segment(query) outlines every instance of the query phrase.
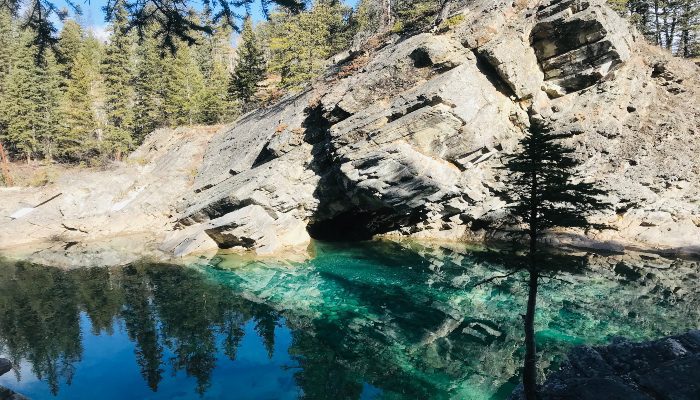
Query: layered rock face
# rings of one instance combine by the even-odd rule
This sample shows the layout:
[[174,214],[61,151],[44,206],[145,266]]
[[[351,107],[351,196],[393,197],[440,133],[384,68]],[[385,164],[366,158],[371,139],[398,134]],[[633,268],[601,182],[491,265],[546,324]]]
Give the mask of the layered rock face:
[[[191,191],[193,178],[202,160],[204,149],[217,128],[197,128],[160,129],[151,134],[142,146],[126,160],[103,169],[78,168],[59,178],[57,182],[40,188],[0,188],[0,249],[3,253],[16,252],[18,256],[51,265],[62,266],[110,265],[126,263],[142,257],[149,248],[154,249],[161,243],[166,232],[171,229],[175,203]],[[23,209],[31,211],[23,215],[17,212]]]
[[544,90],[553,97],[560,96],[591,86],[607,75],[618,65],[628,60],[630,56],[629,42],[629,32],[625,25],[604,8],[592,6],[588,1],[560,0],[540,5],[536,15],[537,22],[531,32],[531,45],[535,51],[538,62],[544,74]]
[[501,187],[501,156],[513,150],[534,118],[555,130],[580,132],[570,143],[584,163],[584,173],[608,189],[614,209],[595,218],[618,229],[602,233],[560,232],[553,238],[577,245],[613,248],[634,247],[697,253],[700,236],[699,150],[698,68],[648,46],[615,13],[599,1],[542,1],[453,3],[448,9],[462,15],[464,23],[447,32],[425,33],[406,38],[388,37],[379,48],[354,52],[328,69],[326,75],[311,87],[268,108],[251,112],[211,141],[191,193],[178,205],[178,227],[162,248],[180,255],[211,246],[244,248],[263,254],[304,247],[311,239],[364,239],[380,234],[458,240],[481,238],[499,227],[505,203],[495,194]]

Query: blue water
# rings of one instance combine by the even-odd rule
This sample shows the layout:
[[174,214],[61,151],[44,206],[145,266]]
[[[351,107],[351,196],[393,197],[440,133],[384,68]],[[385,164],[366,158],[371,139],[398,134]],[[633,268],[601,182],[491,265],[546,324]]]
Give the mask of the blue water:
[[[505,269],[509,259],[472,250],[370,242],[351,244],[317,244],[315,258],[303,263],[261,261],[223,255],[184,267],[144,262],[117,268],[85,268],[69,271],[22,262],[0,261],[0,356],[10,358],[18,368],[0,378],[0,383],[34,399],[429,399],[504,399],[519,379],[522,350],[521,321],[525,288],[519,275],[486,286],[472,284]],[[698,276],[698,262],[635,257],[587,255],[585,268],[560,274],[562,280],[542,283],[537,321],[541,376],[558,365],[572,345],[604,343],[615,335],[646,339],[700,327],[699,296],[693,276]]]
[[[148,399],[180,399],[199,398],[197,379],[181,371],[165,369],[155,392],[149,388],[140,373],[136,359],[134,343],[130,341],[124,327],[115,321],[111,334],[91,334],[92,325],[88,316],[83,312],[80,316],[80,325],[82,336],[83,357],[75,366],[72,381],[60,381],[57,397],[53,397],[48,384],[37,380],[29,370],[19,372],[26,379],[18,381],[10,374],[0,377],[0,385],[12,387],[31,398],[63,398],[67,399],[90,398],[113,399],[135,398]],[[295,364],[289,357],[287,350],[291,341],[290,331],[284,325],[284,320],[275,332],[274,357],[268,358],[266,349],[254,329],[254,323],[250,321],[244,325],[245,335],[239,348],[236,361],[232,361],[221,351],[216,352],[217,364],[211,376],[211,382],[202,398],[230,398],[233,394],[240,399],[296,399],[299,395],[299,390],[294,383],[292,372]],[[224,334],[216,334],[217,349],[223,349]],[[174,357],[173,351],[166,347],[162,357],[167,360]]]

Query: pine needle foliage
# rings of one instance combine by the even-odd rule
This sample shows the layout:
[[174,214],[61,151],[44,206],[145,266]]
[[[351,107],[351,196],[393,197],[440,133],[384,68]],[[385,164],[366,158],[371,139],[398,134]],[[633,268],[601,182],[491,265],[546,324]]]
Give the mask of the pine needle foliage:
[[253,29],[252,19],[249,16],[244,23],[239,46],[237,50],[237,61],[231,78],[229,92],[232,97],[237,100],[246,108],[251,108],[257,88],[257,84],[265,78],[266,70],[265,61],[262,48]]
[[540,240],[545,231],[554,228],[603,228],[603,226],[589,222],[588,218],[593,212],[605,210],[609,206],[600,199],[607,193],[594,183],[585,181],[579,170],[582,163],[574,155],[574,149],[565,145],[562,141],[571,138],[578,133],[572,132],[555,133],[548,130],[542,121],[531,118],[531,129],[520,142],[520,151],[507,157],[503,168],[508,172],[505,182],[505,190],[501,193],[509,202],[507,209],[510,222],[524,227],[524,233],[529,239],[529,247],[527,269],[529,275],[527,304],[524,319],[525,343],[525,355],[523,373],[523,381],[524,393],[527,400],[537,400],[537,351],[535,339],[535,319],[537,295],[539,279],[546,271],[547,275],[555,272],[540,253]]
[[582,163],[573,156],[575,150],[564,145],[561,141],[576,136],[575,132],[555,133],[549,132],[539,123],[533,123],[531,129],[521,141],[521,151],[507,157],[504,168],[508,173],[505,185],[508,189],[501,194],[509,201],[509,215],[513,222],[527,226],[526,234],[538,240],[543,232],[554,227],[571,228],[602,228],[602,226],[590,223],[587,218],[591,214],[609,207],[600,198],[606,193],[594,183],[585,181],[584,177],[577,171]]
[[133,109],[135,92],[133,88],[134,74],[134,36],[130,31],[125,7],[122,2],[118,2],[114,11],[115,15],[110,28],[110,41],[105,50],[105,56],[102,62],[101,70],[105,83],[105,109],[107,124],[105,131],[105,137],[107,144],[108,150],[117,160],[132,148],[134,143],[133,133],[134,129],[134,113]]

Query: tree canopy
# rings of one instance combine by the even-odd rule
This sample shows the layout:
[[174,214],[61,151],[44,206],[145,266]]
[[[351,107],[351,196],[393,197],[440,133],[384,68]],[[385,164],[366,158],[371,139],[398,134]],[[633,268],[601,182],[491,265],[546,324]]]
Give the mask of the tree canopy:
[[[188,0],[105,0],[104,9],[107,23],[119,18],[122,6],[125,11],[129,29],[133,28],[142,36],[148,27],[154,27],[154,32],[162,46],[174,52],[179,41],[190,45],[194,44],[199,33],[211,34],[214,30],[213,24],[223,22],[236,31],[240,30],[239,23],[249,11],[251,6],[255,0],[202,0],[202,4],[210,11],[212,18],[203,22],[190,11],[195,4]],[[39,55],[43,56],[44,50],[58,43],[55,19],[64,20],[69,17],[69,11],[76,15],[83,13],[79,3],[67,0],[70,10],[62,9],[52,0],[0,0],[0,9],[18,17],[21,10],[26,10],[21,19],[22,26],[33,31],[33,42],[39,50]],[[304,2],[296,0],[259,0],[264,13],[268,13],[271,4],[281,6],[295,13],[304,9]]]

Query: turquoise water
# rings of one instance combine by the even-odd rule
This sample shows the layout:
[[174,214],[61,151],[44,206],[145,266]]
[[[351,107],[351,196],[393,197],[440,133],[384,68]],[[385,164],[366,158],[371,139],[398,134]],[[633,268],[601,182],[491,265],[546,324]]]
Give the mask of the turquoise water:
[[[22,262],[0,261],[0,353],[20,367],[0,378],[0,383],[34,399],[297,399],[504,399],[518,381],[522,351],[521,316],[525,291],[523,276],[515,275],[496,283],[474,287],[477,282],[505,270],[509,257],[462,248],[452,249],[406,244],[369,242],[349,244],[316,244],[316,257],[305,263],[253,261],[230,255],[201,260],[186,267],[144,262],[116,268],[89,267],[68,271]],[[646,257],[588,255],[581,259],[588,265],[559,275],[560,280],[543,280],[537,319],[541,374],[557,366],[571,345],[604,343],[616,334],[642,340],[700,327],[699,263]]]

